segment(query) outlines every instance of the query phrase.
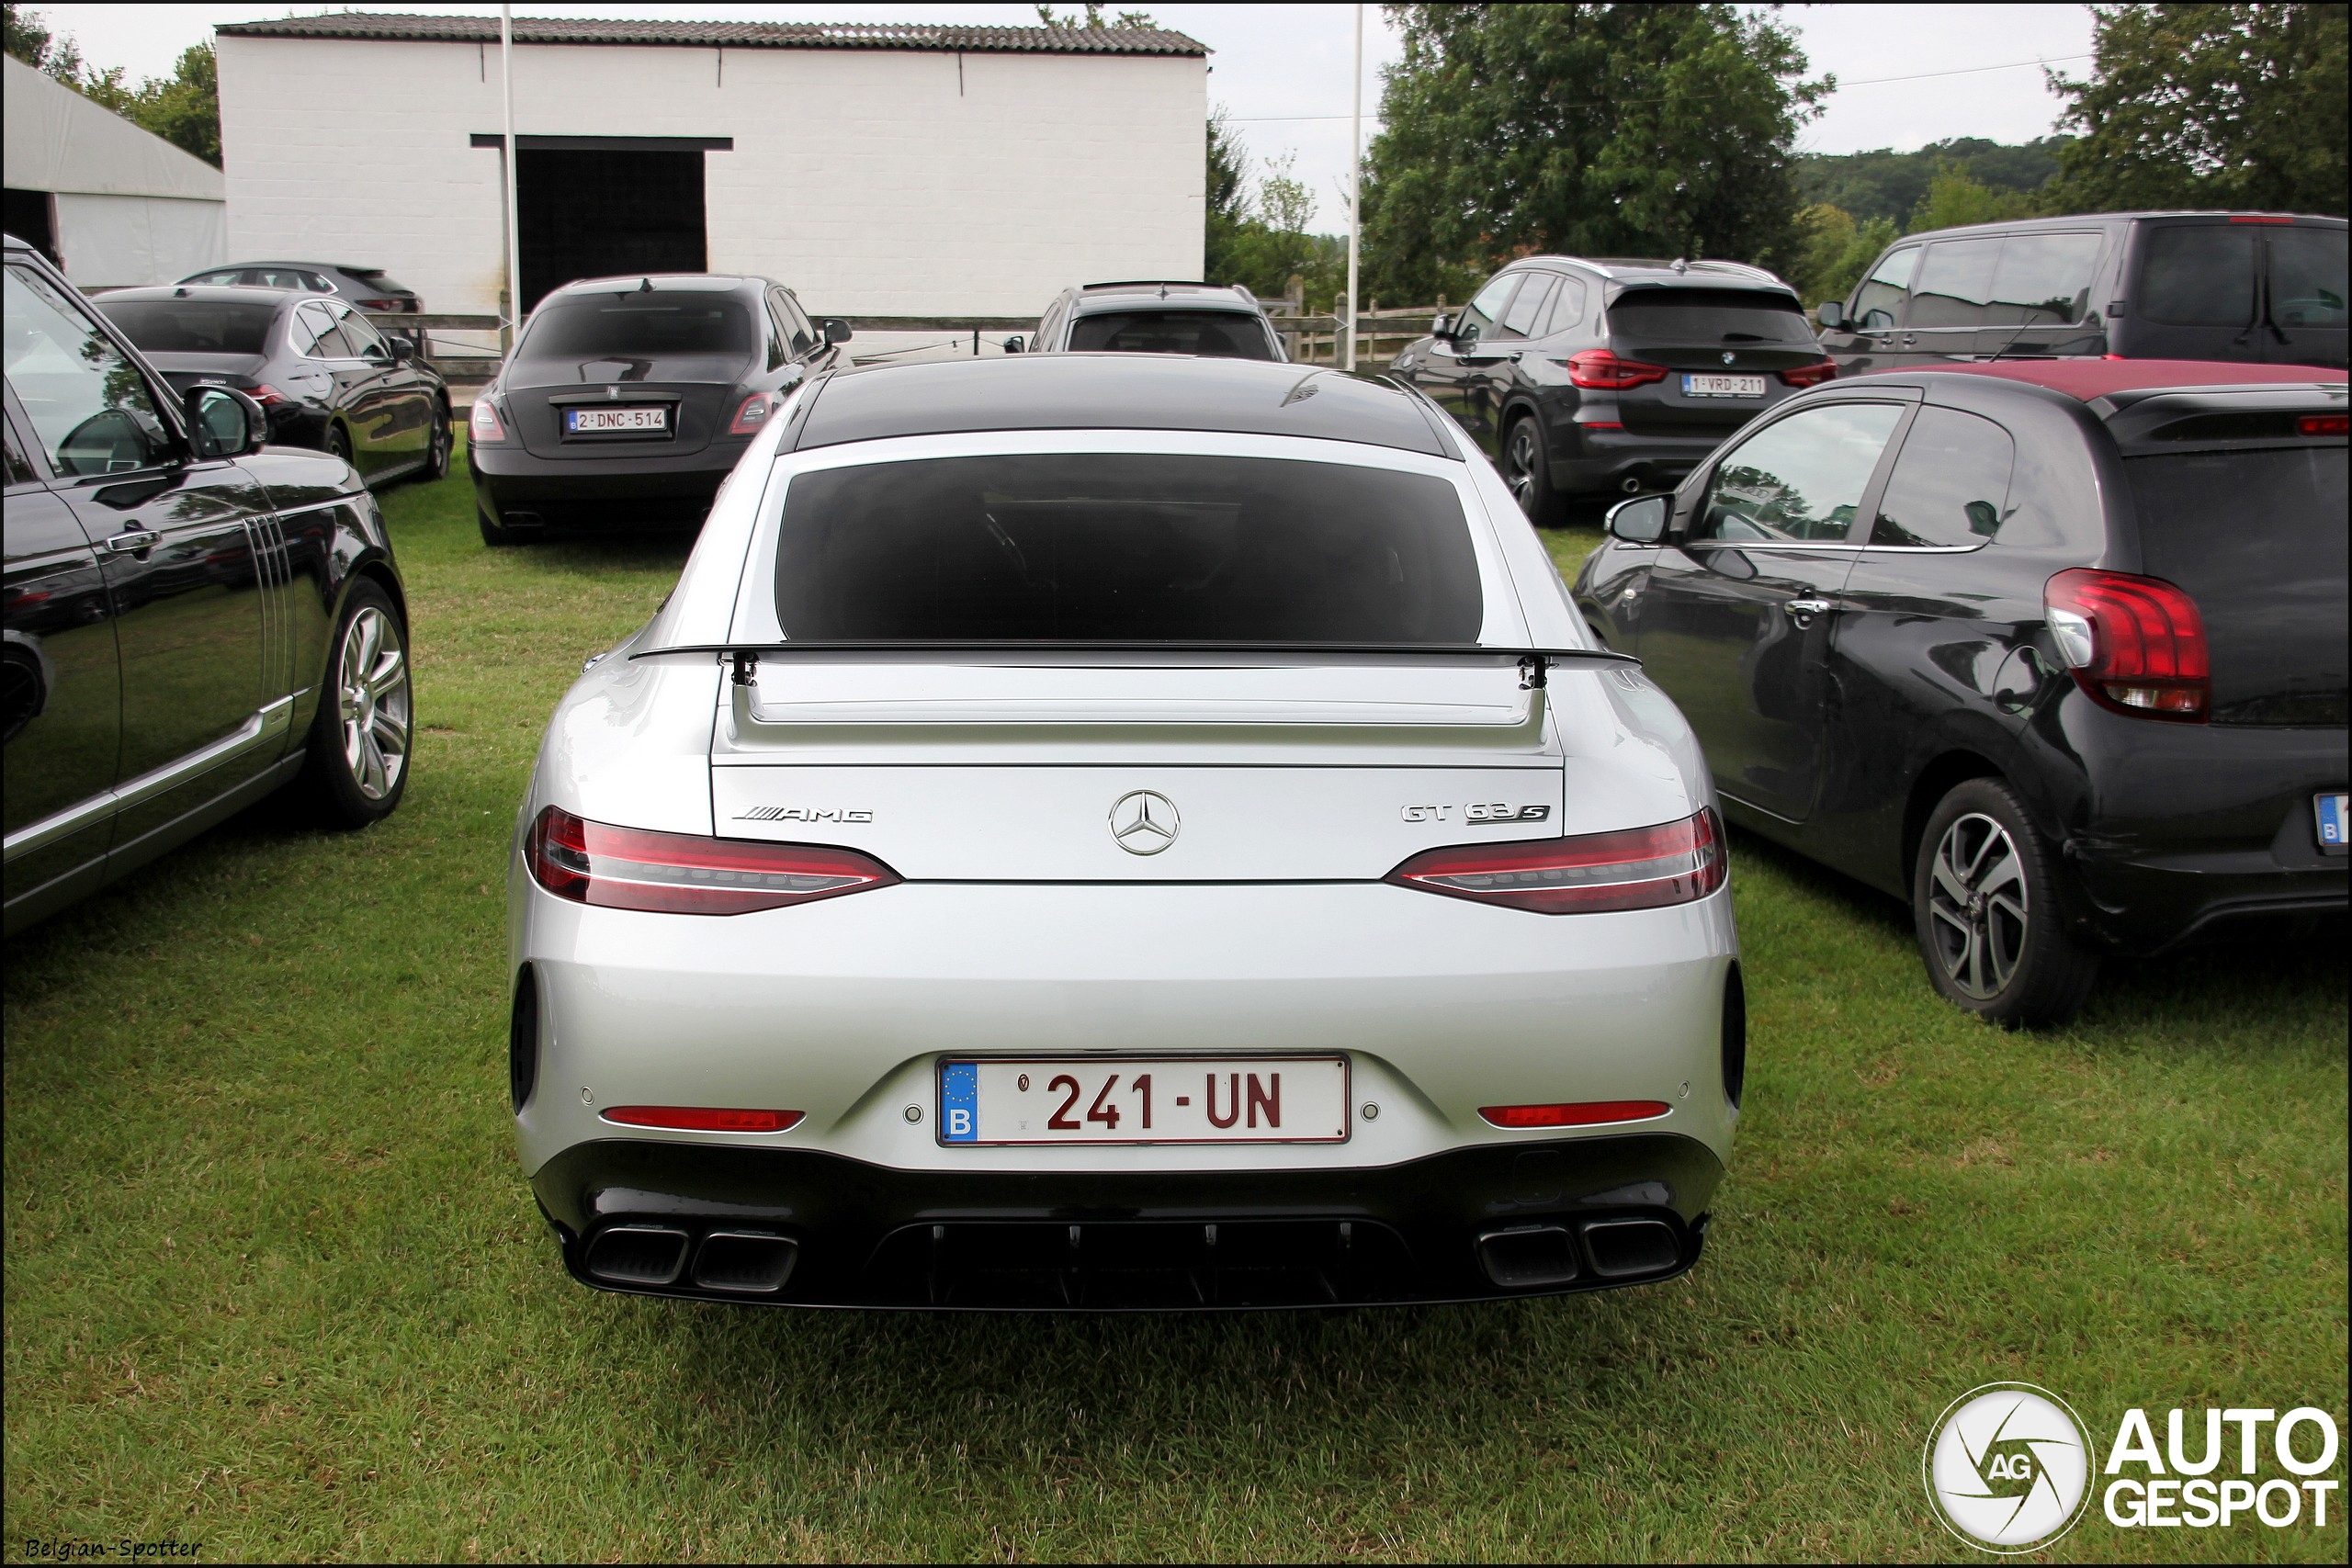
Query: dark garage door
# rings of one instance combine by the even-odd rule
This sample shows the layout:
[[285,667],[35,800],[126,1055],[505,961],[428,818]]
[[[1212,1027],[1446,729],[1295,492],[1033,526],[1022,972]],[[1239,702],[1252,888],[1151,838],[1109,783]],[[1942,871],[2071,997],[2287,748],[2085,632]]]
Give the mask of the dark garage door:
[[705,271],[707,265],[703,151],[554,150],[534,148],[526,143],[518,150],[520,177],[517,191],[520,262],[526,311],[549,291],[575,278],[634,273]]

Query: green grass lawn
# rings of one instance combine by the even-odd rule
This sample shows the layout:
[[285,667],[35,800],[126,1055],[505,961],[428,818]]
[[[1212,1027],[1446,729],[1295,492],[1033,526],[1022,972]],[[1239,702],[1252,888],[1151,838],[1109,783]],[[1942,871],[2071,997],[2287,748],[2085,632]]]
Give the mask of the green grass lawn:
[[[513,1155],[503,1074],[503,882],[510,821],[544,720],[582,659],[640,623],[669,588],[682,547],[583,545],[483,550],[462,473],[385,498],[413,606],[420,742],[406,806],[369,832],[330,836],[254,811],[8,946],[6,979],[6,1529],[8,1541],[178,1538],[209,1560],[249,1558],[1896,1559],[1973,1557],[1930,1518],[1920,1486],[1920,1441],[1947,1402],[1984,1381],[2030,1380],[2071,1400],[2103,1453],[2125,1406],[2244,1405],[2345,1409],[2346,1377],[2346,992],[2340,922],[2308,942],[2114,965],[2075,1028],[2013,1035],[1975,1024],[1929,993],[1899,906],[1741,838],[1733,874],[1754,1015],[1747,1109],[1702,1263],[1667,1287],[1478,1307],[1198,1318],[921,1318],[668,1304],[585,1292],[564,1277]],[[2093,1510],[2054,1557],[2345,1560],[2342,1492],[2325,1529],[2118,1531]],[[1571,575],[1589,529],[1551,539]]]

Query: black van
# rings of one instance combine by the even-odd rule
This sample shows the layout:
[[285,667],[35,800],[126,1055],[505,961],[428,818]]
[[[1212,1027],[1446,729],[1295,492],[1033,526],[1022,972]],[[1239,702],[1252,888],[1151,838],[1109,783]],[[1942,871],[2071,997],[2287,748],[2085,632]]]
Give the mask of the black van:
[[2347,224],[2345,219],[2267,213],[2143,212],[2086,215],[1972,226],[1906,236],[1884,252],[1847,299],[1817,306],[1824,344],[1845,375],[1989,358],[2091,356],[2262,362],[2344,368],[2347,363]]

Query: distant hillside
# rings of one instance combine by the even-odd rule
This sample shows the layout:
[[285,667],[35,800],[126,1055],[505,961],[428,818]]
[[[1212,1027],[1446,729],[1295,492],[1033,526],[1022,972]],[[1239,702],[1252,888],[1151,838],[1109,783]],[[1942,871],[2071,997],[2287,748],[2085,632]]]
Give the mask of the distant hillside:
[[1882,218],[1904,224],[1915,211],[1936,174],[1947,164],[1958,164],[1973,181],[1996,191],[2028,192],[2038,188],[2057,173],[2056,152],[2074,138],[2056,135],[2015,146],[1977,138],[1959,138],[1929,144],[1911,153],[1883,150],[1846,154],[1800,154],[1796,162],[1796,176],[1802,203],[1825,203],[1840,208],[1860,222]]

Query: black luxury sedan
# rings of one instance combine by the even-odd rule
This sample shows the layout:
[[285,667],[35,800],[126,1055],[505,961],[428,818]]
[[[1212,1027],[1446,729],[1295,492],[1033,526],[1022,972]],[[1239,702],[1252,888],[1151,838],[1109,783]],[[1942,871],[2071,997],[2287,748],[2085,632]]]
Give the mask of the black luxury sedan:
[[2182,211],[2079,215],[1974,226],[1908,235],[1883,253],[1845,299],[1817,305],[1826,346],[1847,375],[1998,356],[2103,356],[2290,364],[2342,368],[2347,365],[2347,226],[2346,219],[2282,214]]
[[130,871],[250,803],[289,784],[326,820],[357,828],[393,811],[408,782],[412,711],[403,588],[375,501],[350,463],[319,452],[262,445],[266,414],[246,394],[211,384],[176,390],[37,251],[6,239],[5,608],[6,929],[10,933]]
[[550,293],[537,305],[500,373],[472,405],[469,456],[482,538],[496,547],[559,527],[695,527],[747,444],[806,379],[846,363],[847,323],[834,319],[815,326],[787,288],[756,276],[658,275],[576,281]]
[[1461,311],[1438,317],[1431,333],[1396,355],[1390,371],[1436,400],[1489,453],[1531,521],[1555,523],[1562,498],[1670,487],[1749,418],[1835,374],[1793,291],[1769,271],[1725,262],[1605,260],[1532,255],[1506,266]]
[[119,289],[98,296],[94,302],[177,391],[212,383],[246,392],[267,411],[270,444],[312,447],[352,462],[372,486],[409,476],[435,480],[447,473],[453,440],[447,383],[403,341],[383,337],[358,311],[336,299],[262,287],[179,285]]
[[1928,976],[1960,1007],[2010,1025],[2064,1021],[2088,994],[2100,952],[2149,954],[2253,917],[2305,917],[2346,907],[2347,394],[2343,372],[2237,364],[2080,358],[2000,363],[1860,377],[1805,394],[1730,444],[1673,493],[1621,503],[1573,591],[1581,613],[1609,647],[1634,654],[1692,723],[1733,820],[1911,903]]
[[422,311],[421,299],[411,289],[391,278],[383,269],[344,264],[277,261],[240,263],[209,268],[179,280],[183,285],[241,286],[289,289],[337,296],[361,310],[413,314]]
[[1287,359],[1280,338],[1253,294],[1240,286],[1213,286],[1196,282],[1144,280],[1085,284],[1064,291],[1046,310],[1028,347],[1033,352],[1140,352],[1283,362]]

